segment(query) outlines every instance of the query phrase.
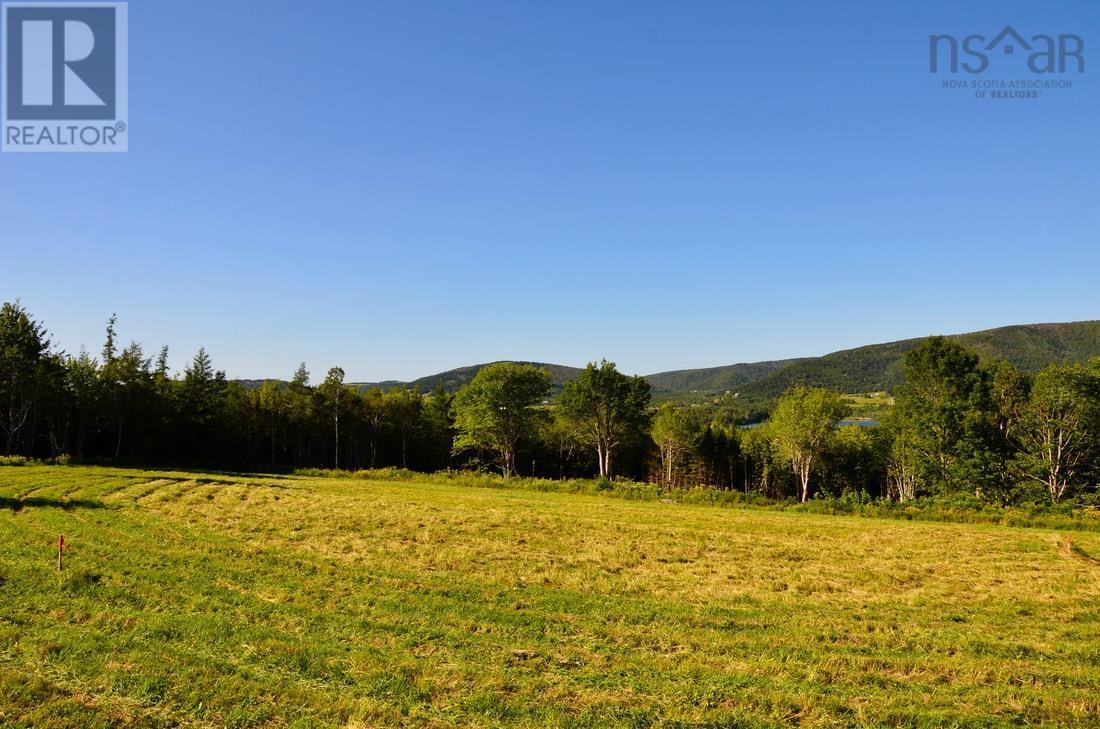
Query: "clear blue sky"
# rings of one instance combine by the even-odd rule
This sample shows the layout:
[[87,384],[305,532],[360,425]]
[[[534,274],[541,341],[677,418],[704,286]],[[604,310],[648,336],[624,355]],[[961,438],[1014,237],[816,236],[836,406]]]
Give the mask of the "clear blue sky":
[[[121,337],[142,341],[150,355],[167,343],[177,369],[203,344],[231,377],[286,377],[305,359],[317,379],[337,363],[355,380],[406,379],[465,364],[500,359],[536,359],[574,365],[607,356],[629,372],[645,372],[815,354],[877,341],[1027,322],[1100,319],[1100,4],[1093,2],[542,2],[288,2],[272,0],[139,0],[130,4],[130,153],[114,155],[3,155],[0,159],[0,298],[20,298],[68,350],[99,349],[106,317],[118,311]],[[1072,89],[1031,101],[978,102],[967,92],[947,92],[927,70],[930,33],[995,33],[1008,22],[1026,34],[1069,32],[1085,38],[1088,67]]]

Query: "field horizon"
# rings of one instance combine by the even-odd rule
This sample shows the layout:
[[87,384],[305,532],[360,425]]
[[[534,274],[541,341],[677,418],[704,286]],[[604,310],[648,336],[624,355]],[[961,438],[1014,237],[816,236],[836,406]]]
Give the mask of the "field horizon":
[[[591,495],[473,487],[414,479],[247,475],[34,465],[0,469],[0,598],[0,726],[27,726],[1007,726],[1012,725],[1093,726],[1100,715],[1099,535],[1092,532],[902,521],[607,498]],[[55,568],[58,535],[68,542],[63,573]]]

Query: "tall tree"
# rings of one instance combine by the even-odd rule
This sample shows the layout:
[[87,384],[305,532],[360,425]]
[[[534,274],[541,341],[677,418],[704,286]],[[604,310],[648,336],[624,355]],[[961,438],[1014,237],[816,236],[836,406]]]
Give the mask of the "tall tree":
[[888,446],[886,457],[887,473],[887,496],[903,504],[914,499],[918,496],[921,479],[920,472],[923,453],[917,448],[913,429],[900,421],[891,413],[886,418],[881,426],[887,434]]
[[[672,486],[676,475],[678,462],[683,455],[691,450],[697,439],[698,433],[697,424],[685,409],[673,403],[662,403],[652,420],[651,435],[659,450],[664,484],[668,487]],[[711,436],[708,428],[705,435]],[[710,450],[713,455],[713,446]]]
[[457,434],[454,447],[456,452],[472,448],[491,450],[498,455],[503,476],[508,477],[516,472],[515,462],[517,445],[521,439],[535,434],[539,423],[547,414],[535,407],[550,391],[551,379],[547,370],[533,366],[508,363],[495,363],[482,368],[469,383],[458,392],[454,400],[455,424]]
[[12,454],[23,440],[23,432],[32,413],[49,384],[48,379],[50,344],[45,328],[31,317],[25,309],[17,302],[4,304],[0,311],[0,429],[4,433],[5,454]]
[[332,419],[334,431],[334,468],[340,469],[340,416],[341,410],[345,405],[347,399],[344,395],[345,387],[344,383],[345,373],[341,367],[334,367],[329,370],[324,381],[319,389],[319,393],[325,400],[328,410],[332,415]]
[[161,380],[166,380],[170,378],[168,359],[169,351],[169,347],[165,345],[159,351],[154,371],[154,375]]
[[408,468],[408,443],[420,420],[424,402],[423,398],[419,392],[403,388],[392,391],[387,397],[387,409],[389,417],[400,442],[402,468]]
[[601,478],[613,478],[613,456],[616,449],[625,443],[642,441],[649,427],[650,384],[643,378],[627,376],[619,372],[614,363],[604,360],[598,365],[591,363],[580,373],[576,380],[566,382],[559,403],[562,415],[573,422],[591,446],[595,447]]
[[897,388],[895,414],[899,426],[907,431],[907,442],[917,458],[915,464],[919,480],[934,490],[943,492],[979,489],[988,474],[988,455],[989,415],[992,405],[985,371],[980,368],[978,355],[945,337],[932,337],[905,355],[903,362],[904,384]]
[[230,420],[227,410],[228,385],[224,372],[215,370],[211,358],[204,348],[200,348],[190,364],[185,368],[183,380],[179,386],[179,427],[188,449],[182,455],[189,460],[213,461],[223,459],[227,444],[224,439],[223,423]]
[[742,458],[741,442],[737,430],[727,428],[717,424],[712,424],[706,432],[714,434],[713,455],[709,456],[708,472],[717,480],[721,480],[724,476],[724,484],[731,489],[736,487],[736,477]]
[[838,422],[848,414],[848,406],[841,395],[823,388],[795,387],[779,398],[770,418],[770,427],[779,453],[790,465],[801,484],[801,501],[806,502],[809,496],[811,470],[816,459],[821,456],[834,433]]
[[269,457],[271,465],[276,465],[278,461],[278,441],[279,433],[283,431],[289,414],[289,394],[277,380],[266,380],[256,392],[254,399],[257,409],[264,419],[264,427],[267,431],[269,450]]
[[427,461],[420,466],[435,469],[445,468],[449,465],[455,434],[453,412],[453,395],[447,392],[441,381],[425,400],[422,417],[424,432],[422,452]]
[[294,374],[288,388],[288,409],[289,425],[294,429],[296,436],[295,462],[300,465],[306,463],[308,459],[308,446],[309,440],[307,436],[313,417],[313,398],[310,386],[310,374],[305,363],[302,362]]
[[583,437],[574,422],[562,416],[561,411],[557,408],[544,427],[541,439],[550,451],[557,457],[557,474],[559,479],[564,479],[567,468],[571,465],[578,450],[584,446]]
[[189,366],[185,368],[182,388],[185,404],[192,419],[198,424],[205,425],[212,421],[217,414],[217,407],[219,403],[218,380],[211,358],[204,348],[200,348]]
[[[371,469],[378,467],[378,444],[387,423],[387,403],[385,395],[380,388],[375,387],[362,394],[359,400],[359,405],[361,412],[360,419],[366,431],[368,450],[367,466]],[[450,450],[451,445],[449,441],[446,448]]]
[[[128,427],[136,433],[142,433],[148,408],[152,406],[152,375],[150,371],[150,361],[145,357],[140,344],[133,342],[100,370],[113,405],[112,412],[114,417],[115,437],[114,458],[120,458],[122,451],[124,433]],[[130,456],[134,455],[134,451],[131,447]]]
[[1030,379],[1011,363],[1003,361],[994,361],[983,365],[989,396],[983,403],[988,405],[986,417],[971,418],[980,426],[980,430],[971,429],[971,433],[976,433],[987,446],[978,453],[985,453],[984,485],[1002,506],[1007,506],[1016,498],[1019,480],[1014,463],[1019,447],[1016,439],[1021,419],[1026,409],[1031,385]]
[[1036,375],[1018,430],[1022,451],[1019,461],[1023,475],[1045,487],[1052,502],[1058,503],[1075,488],[1084,484],[1090,475],[1089,471],[1100,446],[1100,368],[1095,362],[1091,368],[1081,365],[1050,365]]
[[74,413],[75,426],[74,443],[74,454],[78,460],[83,459],[88,439],[99,431],[102,413],[101,380],[98,363],[91,357],[87,351],[82,349],[78,357],[69,359],[66,368],[66,388],[69,392]]
[[745,467],[745,493],[749,492],[751,484],[756,484],[763,496],[767,497],[771,496],[772,475],[779,470],[780,462],[770,422],[745,429],[741,437],[741,451]]
[[105,340],[102,352],[103,365],[107,365],[113,361],[117,353],[117,335],[116,331],[117,323],[117,313],[112,313],[107,323]]

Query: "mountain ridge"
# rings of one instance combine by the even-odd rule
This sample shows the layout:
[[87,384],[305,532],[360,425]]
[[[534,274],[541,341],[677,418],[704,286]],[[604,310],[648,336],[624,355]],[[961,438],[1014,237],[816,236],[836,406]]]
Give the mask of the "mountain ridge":
[[[745,397],[774,398],[791,386],[802,385],[822,386],[850,393],[890,390],[902,381],[902,360],[905,353],[919,346],[927,337],[918,337],[842,350],[785,367],[747,385],[741,393]],[[1028,372],[1033,372],[1052,362],[1081,361],[1100,354],[1100,321],[1090,321],[1012,325],[966,333],[942,335],[972,349],[984,360],[999,359],[1005,360]]]
[[[661,372],[645,375],[658,398],[667,399],[695,395],[715,395],[731,392],[747,399],[771,399],[794,385],[823,386],[849,393],[890,390],[901,382],[901,363],[905,353],[919,345],[925,336],[840,350],[818,357],[805,357]],[[1074,322],[1021,324],[943,336],[972,348],[984,359],[1005,359],[1029,373],[1055,361],[1082,361],[1100,354],[1100,319]],[[451,393],[470,381],[484,367],[492,362],[461,367],[407,381],[362,382],[349,384],[364,390],[378,387],[385,389],[408,387],[429,393],[441,385]],[[558,364],[515,360],[519,364],[531,364],[549,369],[555,393],[580,372],[579,368]],[[264,380],[237,380],[247,387],[258,386]]]

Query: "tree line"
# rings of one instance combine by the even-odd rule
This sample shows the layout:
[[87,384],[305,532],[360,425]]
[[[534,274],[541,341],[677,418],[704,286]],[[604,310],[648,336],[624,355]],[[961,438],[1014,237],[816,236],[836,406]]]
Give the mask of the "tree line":
[[1003,505],[1027,502],[1096,502],[1100,463],[1100,362],[1051,364],[1033,375],[1001,361],[981,361],[975,353],[945,338],[931,338],[905,356],[894,407],[879,427],[840,426],[850,409],[845,395],[822,388],[794,386],[776,400],[763,423],[747,424],[727,409],[667,402],[654,406],[646,379],[624,375],[610,362],[591,363],[553,399],[550,374],[537,366],[503,363],[486,366],[459,392],[363,389],[346,384],[343,370],[335,366],[316,384],[304,363],[287,382],[269,381],[251,389],[228,379],[201,349],[179,375],[170,372],[166,347],[150,358],[138,342],[120,346],[115,316],[109,320],[100,354],[68,354],[55,348],[46,330],[17,302],[0,308],[0,436],[5,455],[163,466],[274,470],[317,468],[497,469],[506,476],[623,478],[654,481],[668,488],[703,487],[740,490],[773,499],[831,497],[910,499],[963,495]]

